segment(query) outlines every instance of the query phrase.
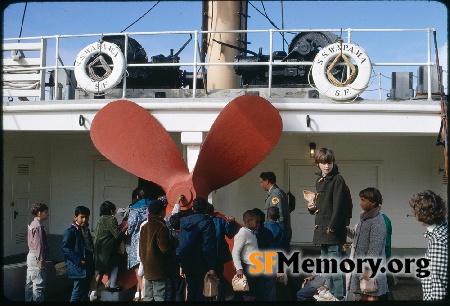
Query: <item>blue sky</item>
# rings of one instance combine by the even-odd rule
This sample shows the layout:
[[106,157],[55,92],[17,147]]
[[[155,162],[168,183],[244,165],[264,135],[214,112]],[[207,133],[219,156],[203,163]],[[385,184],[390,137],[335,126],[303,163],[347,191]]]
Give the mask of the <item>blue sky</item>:
[[[407,29],[428,28],[436,28],[440,62],[447,71],[447,9],[442,3],[434,1],[250,1],[249,10],[248,29],[271,29],[275,28],[254,7],[263,12],[264,8],[275,25],[282,28],[282,4],[285,29],[308,29],[349,28],[360,29],[403,28]],[[150,9],[157,1],[146,1],[140,2],[125,1],[121,2],[28,2],[21,37],[66,34],[110,33],[122,31]],[[427,33],[409,32],[389,34],[368,32],[352,34],[352,40],[366,50],[372,62],[414,61],[427,62]],[[143,18],[127,30],[129,32],[183,30],[201,30],[201,1],[161,1]],[[25,3],[13,3],[3,11],[3,37],[10,38],[19,36]],[[173,39],[154,41],[142,40],[142,36],[134,37],[144,48],[149,56],[160,54],[168,56],[171,48],[177,51],[190,36],[184,35]],[[74,61],[78,52],[85,46],[96,41],[95,37],[82,38],[77,44],[61,42],[60,51],[64,63],[68,65]],[[256,34],[249,37],[249,49],[256,52],[262,46],[264,55],[269,53],[268,39]],[[384,68],[374,67],[375,71],[390,77],[392,71],[410,71],[417,75],[417,67],[401,66]],[[190,62],[193,56],[193,48],[188,46],[180,55],[181,61]],[[391,80],[382,76],[383,98],[391,87]],[[274,42],[275,49],[283,50],[281,36],[277,35]],[[366,92],[366,98],[378,98],[378,91]],[[432,62],[435,62],[434,43],[432,39]],[[371,88],[378,87],[378,77],[373,82]],[[286,35],[286,39],[289,43],[293,36]],[[54,50],[54,46],[49,43],[48,50]]]

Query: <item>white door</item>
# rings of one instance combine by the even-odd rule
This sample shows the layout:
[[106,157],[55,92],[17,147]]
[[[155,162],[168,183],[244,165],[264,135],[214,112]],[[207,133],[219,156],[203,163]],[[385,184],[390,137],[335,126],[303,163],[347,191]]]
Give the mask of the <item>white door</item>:
[[31,200],[33,167],[33,158],[14,158],[13,161],[12,188],[12,207],[11,211],[12,215],[11,226],[12,224],[11,233],[11,255],[29,252],[28,251],[27,238],[27,230],[28,224],[30,224],[33,218],[30,205]]
[[131,202],[132,191],[137,188],[138,182],[138,178],[107,160],[96,160],[94,163],[94,188],[93,211],[91,212],[90,223],[90,227],[92,231],[94,230],[99,217],[99,213],[100,205],[105,201],[110,201],[115,204],[117,209],[127,207]]
[[296,197],[296,208],[291,214],[291,224],[293,232],[291,243],[307,244],[312,242],[314,227],[314,216],[309,213],[307,209],[307,202],[303,197],[303,190],[306,189],[315,192],[315,182],[316,178],[315,173],[319,169],[314,165],[289,165],[289,191]]
[[[291,243],[308,244],[312,243],[314,228],[314,221],[315,217],[308,212],[307,207],[307,202],[303,197],[303,188],[315,192],[315,188],[316,174],[319,170],[317,166],[309,164],[305,161],[287,161],[288,175],[288,184],[290,192],[296,197],[296,208],[291,214],[291,222],[293,230],[293,235]],[[339,170],[350,190],[353,202],[352,220],[350,222],[351,226],[357,223],[361,210],[359,204],[359,192],[368,187],[372,187],[379,188],[378,183],[380,180],[381,162],[376,161],[372,162],[346,161],[342,161],[338,163]]]

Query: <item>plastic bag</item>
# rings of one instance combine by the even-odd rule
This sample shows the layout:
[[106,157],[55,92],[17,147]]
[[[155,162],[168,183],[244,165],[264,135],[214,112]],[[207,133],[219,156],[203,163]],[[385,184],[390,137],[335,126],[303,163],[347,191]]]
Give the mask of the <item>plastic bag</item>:
[[204,278],[204,280],[203,295],[206,297],[216,297],[218,294],[218,280],[216,276],[212,274],[207,273]]
[[377,283],[375,278],[360,278],[360,291],[363,293],[369,293],[376,292],[378,289]]
[[244,274],[242,278],[240,278],[236,275],[235,275],[232,280],[232,286],[234,291],[249,291],[249,287],[247,278],[246,278]]

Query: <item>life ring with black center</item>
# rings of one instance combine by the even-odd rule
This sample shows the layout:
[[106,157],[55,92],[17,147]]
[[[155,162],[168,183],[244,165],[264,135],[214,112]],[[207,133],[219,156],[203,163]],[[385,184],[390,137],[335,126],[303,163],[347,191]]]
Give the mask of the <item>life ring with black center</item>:
[[[88,92],[100,94],[118,85],[122,79],[126,68],[124,55],[117,45],[106,41],[101,41],[89,45],[79,52],[76,58],[74,68],[74,72],[78,87]],[[100,76],[95,73],[93,65],[96,65],[97,70],[100,68],[104,73]],[[112,70],[103,55],[107,55],[112,61]]]
[[[364,49],[356,45],[348,43],[342,43],[338,42],[324,47],[315,57],[312,65],[311,72],[315,85],[321,94],[333,100],[349,100],[355,98],[365,90],[370,80],[372,69],[370,59]],[[348,84],[342,83],[342,86],[338,86],[328,78],[327,70],[331,62],[332,62],[340,55],[344,55],[353,60],[355,66],[357,66],[357,74],[354,80]]]

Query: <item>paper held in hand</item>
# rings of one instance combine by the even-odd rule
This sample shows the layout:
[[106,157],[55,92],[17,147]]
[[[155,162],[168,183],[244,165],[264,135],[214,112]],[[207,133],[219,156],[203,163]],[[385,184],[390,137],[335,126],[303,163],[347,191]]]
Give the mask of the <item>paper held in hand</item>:
[[316,194],[313,192],[309,191],[305,189],[304,188],[303,193],[304,199],[308,201],[308,203],[313,203],[315,202],[315,198]]

